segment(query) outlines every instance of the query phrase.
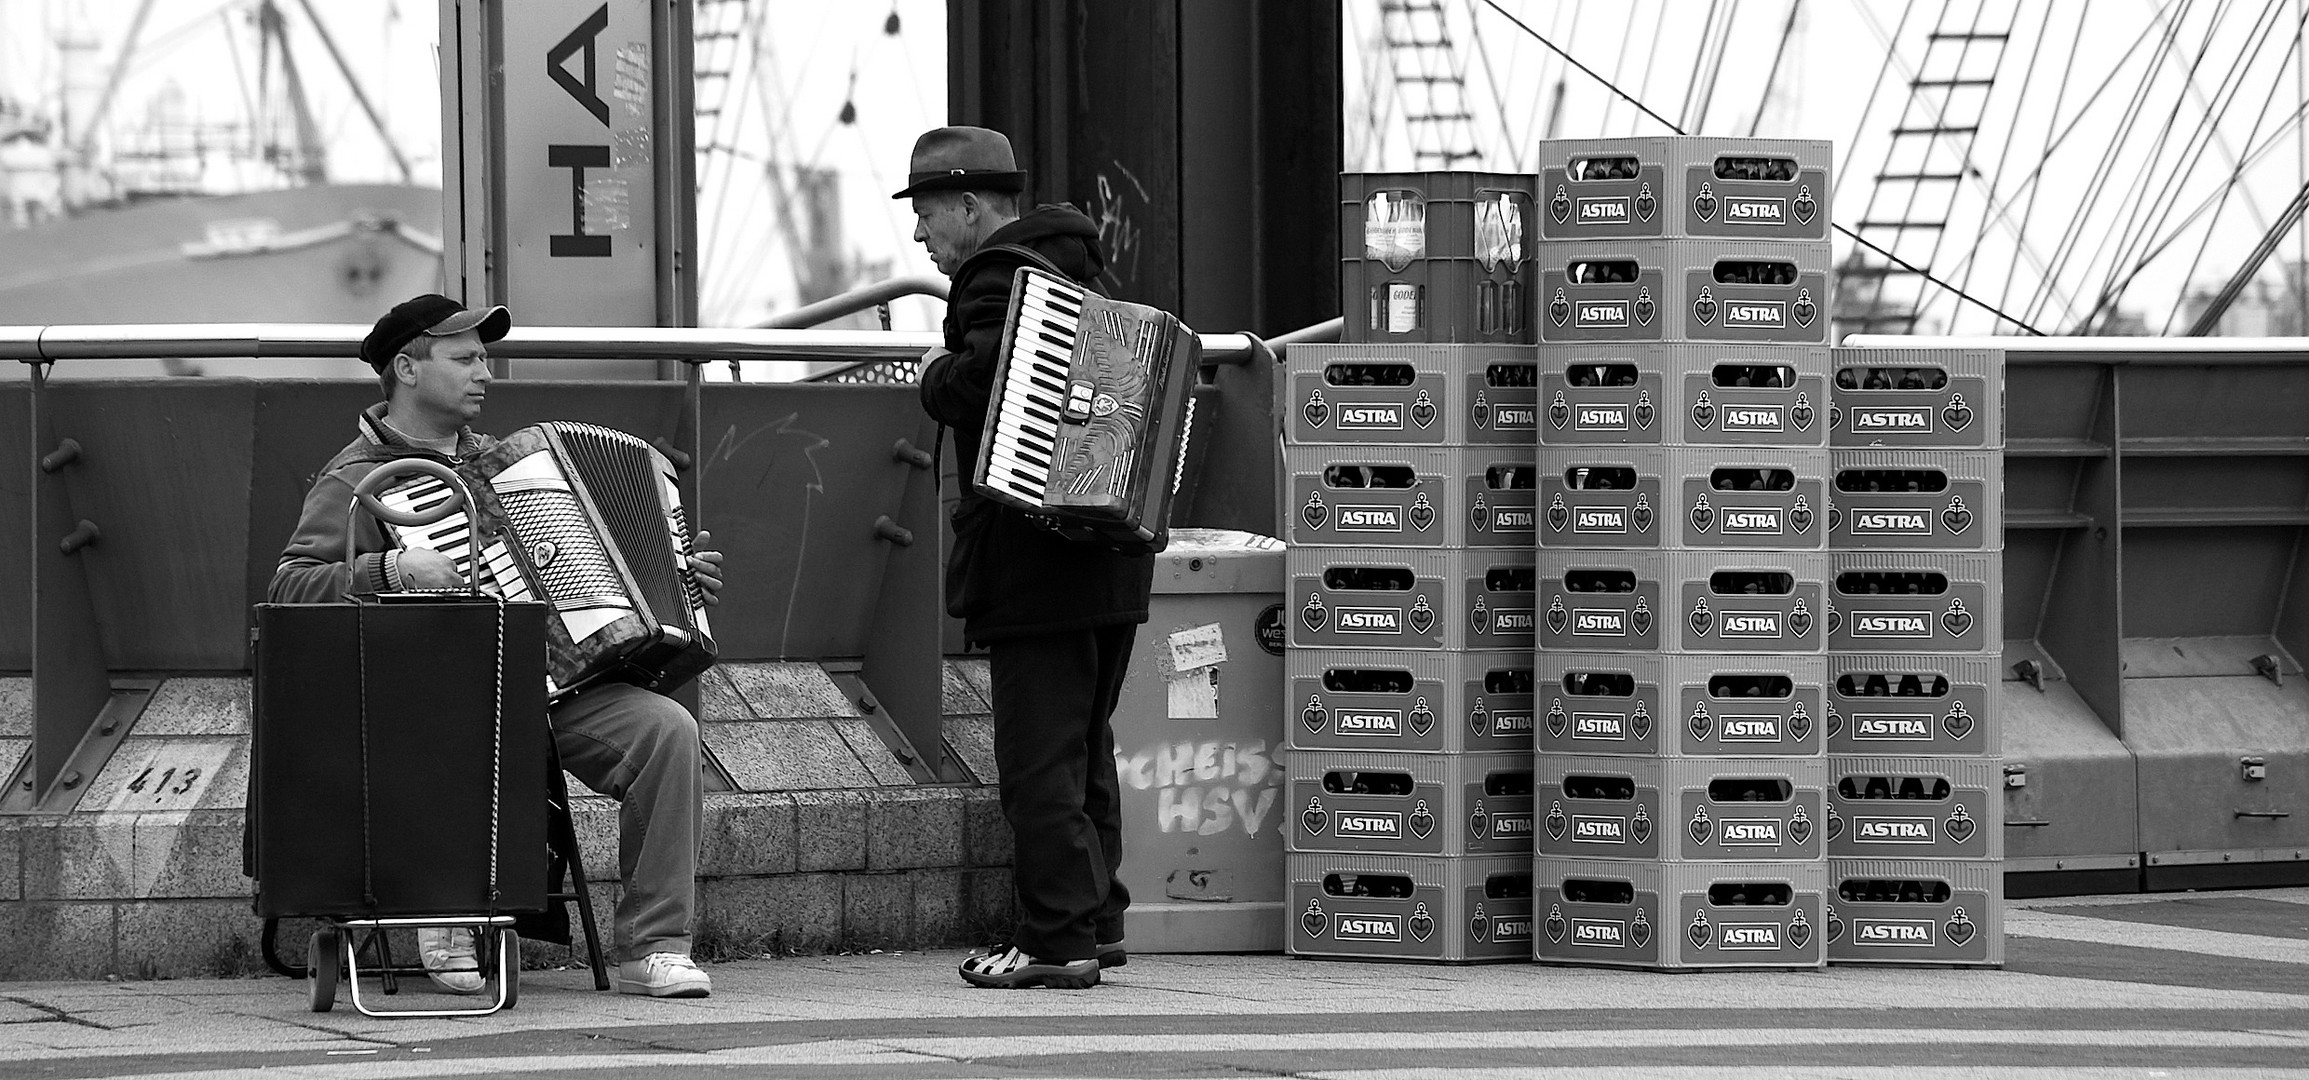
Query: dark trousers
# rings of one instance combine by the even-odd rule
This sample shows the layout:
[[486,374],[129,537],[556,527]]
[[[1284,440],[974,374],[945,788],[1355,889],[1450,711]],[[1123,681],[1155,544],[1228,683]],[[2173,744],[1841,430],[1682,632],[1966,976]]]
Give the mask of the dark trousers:
[[1110,718],[1118,699],[1138,627],[1128,624],[1089,631],[994,641],[990,646],[990,671],[1001,806],[1012,829],[1015,847],[1014,877],[1019,909],[1013,944],[1040,959],[1078,960],[1094,956],[1096,943],[1121,941],[1128,892],[1116,876],[1121,857],[1120,799]]

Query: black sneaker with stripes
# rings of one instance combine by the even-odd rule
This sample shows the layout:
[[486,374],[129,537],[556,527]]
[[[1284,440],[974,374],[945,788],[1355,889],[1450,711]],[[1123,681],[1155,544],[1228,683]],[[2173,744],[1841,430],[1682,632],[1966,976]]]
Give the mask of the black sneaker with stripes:
[[977,987],[1008,989],[1047,987],[1058,989],[1087,989],[1099,983],[1101,963],[1098,957],[1072,961],[1046,960],[1029,955],[1012,944],[966,958],[960,966],[960,974],[965,981]]

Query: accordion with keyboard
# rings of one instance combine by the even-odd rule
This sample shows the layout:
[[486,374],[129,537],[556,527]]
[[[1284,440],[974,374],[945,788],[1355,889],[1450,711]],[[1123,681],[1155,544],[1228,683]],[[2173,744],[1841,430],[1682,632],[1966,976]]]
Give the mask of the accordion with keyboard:
[[[599,681],[629,682],[663,693],[675,690],[715,663],[716,653],[702,593],[688,565],[692,537],[670,463],[657,450],[631,435],[586,423],[550,422],[519,430],[457,467],[472,492],[473,506],[424,525],[385,524],[386,534],[399,546],[439,551],[486,591],[513,600],[541,600],[550,606],[546,627],[548,692],[559,696]],[[379,492],[379,503],[405,514],[421,513],[455,496],[444,481],[422,475]]]
[[1167,539],[1167,514],[1183,463],[1191,416],[1191,391],[1201,359],[1199,337],[1167,311],[1092,294],[1075,282],[1030,265],[1017,270],[975,474],[976,488],[987,497],[1040,516],[1062,534],[1131,551],[1160,551]]

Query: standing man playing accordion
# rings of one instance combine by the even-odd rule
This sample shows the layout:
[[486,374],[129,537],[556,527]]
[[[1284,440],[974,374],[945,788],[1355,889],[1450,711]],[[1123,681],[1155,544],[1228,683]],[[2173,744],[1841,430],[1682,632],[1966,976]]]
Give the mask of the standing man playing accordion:
[[1121,857],[1120,797],[1109,718],[1115,708],[1138,624],[1147,621],[1153,557],[1121,554],[1099,543],[1067,539],[1027,513],[982,497],[969,478],[979,455],[1017,269],[1042,262],[1087,286],[1105,268],[1095,223],[1069,205],[1042,205],[1019,213],[1025,181],[1005,135],[980,127],[946,127],[923,134],[913,150],[908,186],[893,197],[910,199],[917,221],[914,236],[952,283],[944,325],[944,349],[923,371],[920,394],[930,416],[953,431],[962,491],[952,517],[955,539],[946,575],[947,610],[964,621],[966,640],[989,648],[1000,802],[1013,832],[1018,913],[1012,942],[964,961],[961,977],[977,986],[1086,988],[1097,983],[1101,967],[1122,965],[1126,889],[1116,875]]
[[[326,603],[353,594],[462,587],[465,580],[446,555],[421,548],[396,549],[373,519],[361,514],[350,567],[345,563],[347,511],[355,485],[384,461],[419,456],[450,466],[489,449],[495,440],[472,430],[491,382],[486,346],[510,330],[510,314],[501,306],[475,312],[444,296],[427,294],[398,305],[379,320],[362,344],[361,356],[377,371],[385,399],[357,417],[357,437],[324,466],[304,502],[301,518],[270,583],[269,600],[278,603]],[[661,997],[704,997],[712,984],[690,957],[699,826],[702,810],[698,726],[686,707],[671,699],[624,683],[601,683],[557,700],[548,713],[561,763],[591,789],[620,800],[620,868],[623,886],[613,919],[620,992]],[[485,986],[468,931],[420,929],[419,954],[435,986],[452,993],[477,994]],[[690,563],[708,604],[716,601],[721,554],[705,549],[710,537],[701,531]]]

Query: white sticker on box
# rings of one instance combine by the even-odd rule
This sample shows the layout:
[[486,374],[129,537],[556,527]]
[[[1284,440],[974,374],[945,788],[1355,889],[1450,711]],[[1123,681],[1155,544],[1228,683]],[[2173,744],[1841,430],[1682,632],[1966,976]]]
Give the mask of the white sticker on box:
[[1222,627],[1215,623],[1176,631],[1168,637],[1174,671],[1184,673],[1226,662],[1228,658]]
[[1167,681],[1169,718],[1175,720],[1205,720],[1218,718],[1216,671],[1208,668],[1172,674]]

